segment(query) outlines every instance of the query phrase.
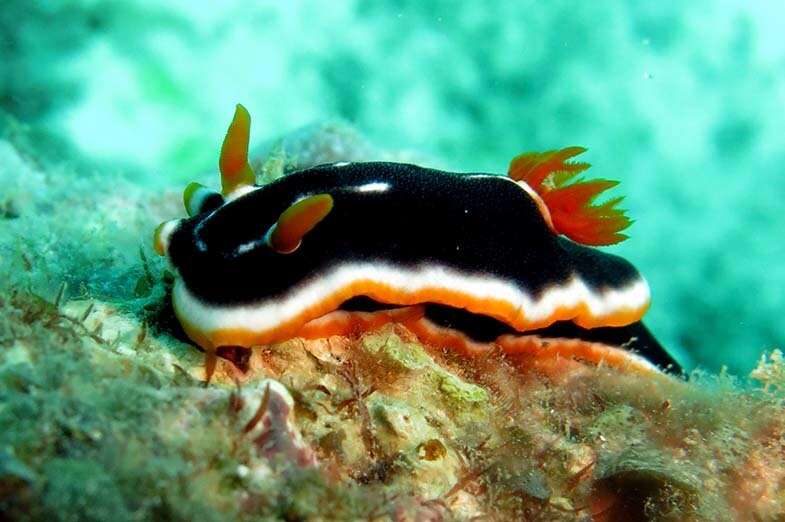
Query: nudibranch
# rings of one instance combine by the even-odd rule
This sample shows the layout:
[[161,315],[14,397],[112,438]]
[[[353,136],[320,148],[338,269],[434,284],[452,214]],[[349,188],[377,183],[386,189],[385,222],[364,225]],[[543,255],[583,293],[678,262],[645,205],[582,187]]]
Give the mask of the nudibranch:
[[630,221],[618,207],[620,197],[596,205],[597,196],[617,183],[576,178],[590,165],[571,160],[585,150],[579,147],[520,155],[512,160],[507,176],[477,173],[458,174],[407,164],[386,162],[332,163],[294,172],[264,186],[257,186],[248,158],[250,115],[239,104],[222,145],[220,159],[221,193],[192,182],[183,193],[188,217],[163,223],[156,230],[154,240],[157,253],[167,256],[176,274],[172,297],[174,311],[188,336],[206,351],[208,381],[215,365],[215,354],[225,347],[252,347],[297,337],[312,338],[358,333],[393,321],[405,325],[424,342],[475,353],[495,344],[507,352],[563,356],[649,372],[679,367],[640,322],[650,300],[648,284],[627,260],[594,248],[622,241]]

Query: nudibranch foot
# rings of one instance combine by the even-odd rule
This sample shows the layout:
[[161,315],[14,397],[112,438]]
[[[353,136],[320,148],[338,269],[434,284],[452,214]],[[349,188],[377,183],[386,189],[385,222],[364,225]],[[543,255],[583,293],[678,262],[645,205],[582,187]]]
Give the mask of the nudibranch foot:
[[520,332],[501,321],[453,308],[432,304],[427,306],[422,320],[413,328],[419,337],[435,344],[447,344],[469,355],[480,354],[488,350],[489,344],[499,348],[505,354],[519,356],[525,355],[539,358],[568,357],[595,365],[603,364],[622,370],[649,373],[662,369],[677,374],[682,369],[640,321],[619,327],[583,328],[569,321],[559,321],[544,328]]
[[539,362],[564,358],[596,366],[605,366],[621,372],[634,373],[646,376],[661,375],[660,370],[650,362],[632,352],[622,348],[578,339],[558,338],[544,338],[536,336],[504,336],[497,341],[508,359],[522,361],[535,361]]
[[[649,286],[627,260],[592,247],[622,241],[631,222],[618,207],[619,196],[596,204],[596,197],[616,185],[616,181],[578,178],[590,165],[571,160],[586,150],[580,147],[520,155],[511,162],[508,176],[479,173],[453,173],[408,164],[384,162],[338,163],[310,167],[259,187],[248,159],[250,115],[238,104],[219,156],[221,192],[193,183],[186,188],[183,200],[188,217],[163,224],[154,233],[155,250],[169,259],[177,275],[171,296],[175,313],[189,337],[206,351],[206,375],[209,382],[219,355],[244,353],[226,347],[249,348],[301,336],[306,338],[359,332],[397,321],[424,338],[463,350],[467,354],[486,352],[491,344],[519,355],[524,352],[544,357],[554,354],[645,368],[642,359],[626,351],[637,351],[654,366],[675,363],[639,322],[649,306]],[[367,297],[387,310],[349,310],[345,303]],[[552,349],[553,342],[538,339],[576,340],[570,348]],[[489,329],[477,337],[476,325],[483,322]]]
[[681,369],[640,322],[623,329],[617,328],[583,329],[568,323],[561,323],[524,335],[516,334],[512,328],[496,320],[443,306],[431,304],[397,308],[389,308],[366,299],[355,299],[338,310],[307,323],[295,336],[309,340],[334,336],[353,337],[375,330],[392,323],[402,325],[414,335],[421,344],[442,349],[450,349],[469,357],[475,357],[498,351],[519,361],[528,358],[548,359],[561,357],[572,359],[596,366],[604,365],[622,371],[649,375],[659,372],[659,368],[676,373]]

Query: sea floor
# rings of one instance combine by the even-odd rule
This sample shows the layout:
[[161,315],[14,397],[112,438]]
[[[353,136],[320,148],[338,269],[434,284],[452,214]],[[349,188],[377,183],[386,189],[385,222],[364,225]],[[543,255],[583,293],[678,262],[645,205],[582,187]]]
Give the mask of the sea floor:
[[[240,367],[222,359],[212,383],[204,386],[204,355],[182,335],[167,300],[172,276],[150,247],[153,227],[182,213],[180,193],[140,187],[109,170],[73,176],[73,165],[43,163],[17,143],[1,141],[0,176],[4,187],[0,216],[0,520],[480,520],[781,520],[785,515],[785,415],[783,411],[785,365],[778,351],[763,359],[752,376],[761,386],[753,387],[728,375],[650,376],[568,360],[517,360],[495,352],[475,359],[421,343],[398,325],[350,338],[289,342],[257,348]],[[367,158],[414,159],[416,155],[378,152],[346,124],[317,125],[258,147],[254,162],[265,180],[313,163]],[[212,173],[199,181],[214,184]]]

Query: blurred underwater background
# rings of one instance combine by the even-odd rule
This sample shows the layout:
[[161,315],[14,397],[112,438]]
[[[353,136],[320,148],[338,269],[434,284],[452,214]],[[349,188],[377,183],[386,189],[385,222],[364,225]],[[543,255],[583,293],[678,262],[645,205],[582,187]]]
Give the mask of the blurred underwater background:
[[41,158],[65,159],[75,167],[63,175],[78,177],[98,170],[148,188],[178,187],[215,168],[216,152],[235,102],[244,102],[254,117],[253,140],[263,142],[314,122],[345,121],[379,148],[415,151],[423,163],[459,171],[505,172],[508,161],[519,152],[575,145],[588,146],[593,175],[623,181],[618,189],[635,220],[629,240],[614,249],[634,262],[652,285],[653,301],[647,320],[651,328],[686,366],[749,372],[761,352],[785,344],[785,240],[785,174],[785,118],[785,43],[779,31],[785,24],[785,9],[776,1],[748,3],[697,1],[679,5],[635,2],[470,2],[389,0],[248,2],[143,1],[6,1],[0,15],[0,108],[5,139],[24,143]]
[[[611,1],[288,0],[284,1],[4,0],[0,9],[0,520],[510,520],[784,520],[785,505],[785,356],[785,269],[785,6],[778,0],[665,2]],[[237,102],[252,114],[252,160],[261,179],[324,161],[393,159],[460,172],[505,173],[510,159],[522,152],[584,145],[591,176],[622,181],[614,190],[634,220],[627,240],[606,250],[627,257],[649,281],[653,297],[644,322],[687,370],[689,379],[642,375],[555,358],[520,365],[510,358],[467,358],[419,344],[394,328],[330,342],[293,340],[252,351],[241,364],[221,360],[213,384],[203,387],[204,357],[180,332],[168,301],[173,276],[152,250],[152,230],[160,221],[183,216],[182,190],[190,180],[217,187],[217,153]]]

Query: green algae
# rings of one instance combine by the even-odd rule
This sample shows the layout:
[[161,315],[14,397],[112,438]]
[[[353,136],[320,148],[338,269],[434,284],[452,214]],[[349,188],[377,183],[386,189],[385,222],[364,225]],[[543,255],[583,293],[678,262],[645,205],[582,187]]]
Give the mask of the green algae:
[[[16,457],[32,470],[36,477],[27,495],[8,495],[2,499],[4,511],[34,518],[57,518],[62,520],[105,519],[107,514],[116,513],[118,517],[131,519],[128,509],[152,515],[156,503],[162,499],[185,506],[196,500],[179,491],[176,480],[164,481],[169,478],[185,480],[192,470],[188,446],[165,444],[155,425],[182,404],[184,388],[173,385],[164,375],[141,371],[142,365],[130,358],[96,356],[108,348],[88,338],[76,327],[61,317],[55,307],[31,296],[19,294],[2,302],[3,345],[11,337],[29,353],[29,362],[20,361],[18,357],[6,360],[0,351],[0,381],[3,407],[0,411],[0,446],[14,448]],[[38,498],[41,502],[24,503],[25,497]]]
[[478,386],[465,382],[456,376],[443,370],[436,373],[439,381],[439,388],[448,398],[452,402],[458,405],[465,406],[473,406],[487,403],[489,398],[486,390]]
[[368,336],[363,339],[363,348],[386,361],[389,367],[413,371],[422,371],[424,380],[430,380],[436,383],[436,387],[449,402],[458,407],[471,407],[480,405],[488,401],[487,391],[481,387],[465,381],[456,375],[444,369],[433,358],[429,356],[423,347],[417,343],[405,342],[394,334],[383,336]]
[[420,370],[435,367],[433,361],[427,354],[423,348],[415,343],[406,343],[393,334],[388,336],[368,336],[363,339],[363,348],[386,362],[389,367],[405,370]]
[[762,355],[756,367],[751,373],[751,378],[761,383],[766,391],[773,388],[780,390],[785,390],[785,357],[780,350],[774,350],[770,353]]
[[[178,381],[176,373],[145,365],[132,355],[117,355],[108,347],[87,336],[52,305],[34,296],[19,293],[0,301],[0,447],[7,448],[0,459],[0,511],[19,520],[134,520],[138,519],[207,520],[243,519],[241,497],[262,495],[256,484],[244,484],[238,477],[238,470],[249,465],[248,449],[242,449],[241,430],[231,422],[228,391],[206,391],[196,380]],[[275,518],[282,513],[296,517],[307,516],[319,502],[330,496],[338,514],[345,510],[347,518],[364,503],[347,489],[330,485],[316,472],[297,480],[272,477],[261,486],[276,491],[298,490],[296,495],[267,498],[257,514]]]

